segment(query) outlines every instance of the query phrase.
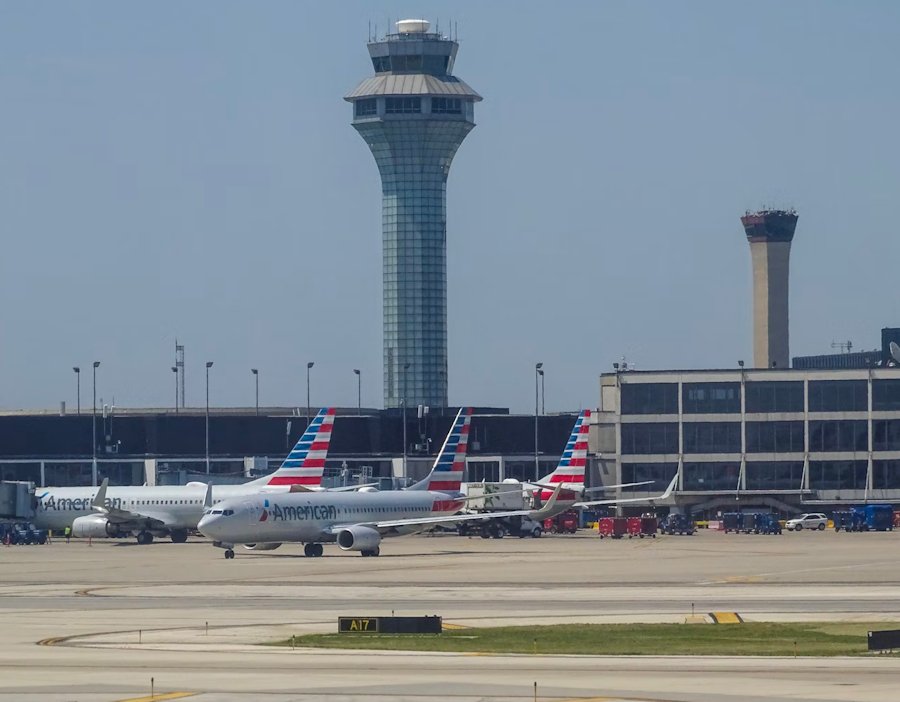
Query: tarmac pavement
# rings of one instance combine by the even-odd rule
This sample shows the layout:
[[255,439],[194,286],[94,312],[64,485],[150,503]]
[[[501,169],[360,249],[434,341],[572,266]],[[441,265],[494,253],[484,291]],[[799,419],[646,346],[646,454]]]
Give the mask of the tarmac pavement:
[[535,681],[540,700],[601,699],[746,702],[775,699],[876,702],[895,699],[900,686],[900,659],[888,657],[812,658],[517,656],[303,650],[263,647],[260,643],[303,633],[334,631],[338,615],[440,614],[449,622],[472,626],[567,622],[681,621],[692,612],[733,610],[754,621],[900,621],[900,565],[896,556],[900,534],[835,534],[831,532],[769,536],[730,535],[703,532],[693,537],[609,541],[585,532],[575,536],[493,540],[419,536],[385,541],[381,557],[364,559],[328,546],[324,558],[306,559],[296,545],[259,553],[240,550],[231,562],[202,540],[137,547],[130,542],[100,541],[0,549],[0,700],[86,700],[110,702],[148,696],[152,677],[155,691],[208,702],[243,700],[359,702],[453,700],[457,702],[533,700]]

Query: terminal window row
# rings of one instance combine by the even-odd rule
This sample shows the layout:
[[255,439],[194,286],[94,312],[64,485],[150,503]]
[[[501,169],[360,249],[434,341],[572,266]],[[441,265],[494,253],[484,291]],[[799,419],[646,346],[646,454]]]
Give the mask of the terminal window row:
[[[808,408],[810,412],[844,412],[868,410],[868,383],[864,380],[831,380],[827,381],[808,381]],[[749,413],[780,413],[805,411],[803,381],[747,381],[745,385],[745,411]],[[683,383],[682,388],[682,410],[684,414],[713,413],[741,413],[740,382],[716,382],[712,383]],[[678,383],[624,383],[620,389],[621,414],[678,414]],[[877,379],[872,382],[872,406],[875,411],[900,411],[900,380]]]

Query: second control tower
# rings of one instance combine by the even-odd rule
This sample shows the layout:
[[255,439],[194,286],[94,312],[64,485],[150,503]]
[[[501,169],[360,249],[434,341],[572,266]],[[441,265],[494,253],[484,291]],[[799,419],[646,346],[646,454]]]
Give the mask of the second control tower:
[[446,182],[455,152],[474,125],[474,103],[483,99],[465,83],[451,75],[459,44],[444,35],[430,31],[430,23],[424,20],[404,20],[396,23],[396,32],[367,44],[375,73],[344,98],[353,104],[353,125],[370,147],[381,175],[383,198],[383,351],[385,408],[423,404],[438,407],[447,406]]
[[753,213],[747,212],[741,219],[750,246],[753,272],[753,292],[754,368],[789,368],[789,257],[798,217],[793,210],[765,210]]

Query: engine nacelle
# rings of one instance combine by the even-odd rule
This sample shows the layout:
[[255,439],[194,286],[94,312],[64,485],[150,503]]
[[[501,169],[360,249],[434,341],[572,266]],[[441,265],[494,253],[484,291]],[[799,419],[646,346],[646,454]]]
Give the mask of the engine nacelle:
[[253,551],[266,551],[273,550],[278,548],[282,545],[279,541],[278,543],[268,543],[246,544],[244,546],[245,549]]
[[115,525],[110,523],[107,518],[98,514],[78,517],[72,522],[72,535],[77,538],[92,538],[123,537],[128,534],[122,531]]
[[381,540],[381,536],[377,530],[364,526],[350,526],[340,531],[337,536],[337,542],[341,549],[352,551],[367,551],[372,550],[378,547]]

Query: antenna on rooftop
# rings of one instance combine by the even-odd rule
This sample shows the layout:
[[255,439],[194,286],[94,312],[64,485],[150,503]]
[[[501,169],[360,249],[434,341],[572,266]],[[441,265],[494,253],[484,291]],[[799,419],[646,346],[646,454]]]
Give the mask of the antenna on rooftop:
[[849,340],[845,342],[836,342],[832,341],[831,348],[835,349],[839,349],[843,353],[850,353],[854,344]]
[[892,341],[890,344],[890,353],[892,357],[896,362],[900,363],[900,347],[897,343]]

